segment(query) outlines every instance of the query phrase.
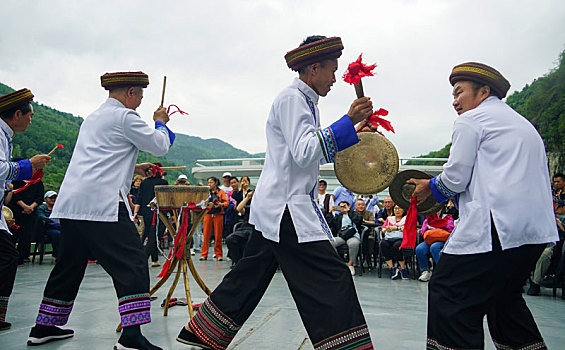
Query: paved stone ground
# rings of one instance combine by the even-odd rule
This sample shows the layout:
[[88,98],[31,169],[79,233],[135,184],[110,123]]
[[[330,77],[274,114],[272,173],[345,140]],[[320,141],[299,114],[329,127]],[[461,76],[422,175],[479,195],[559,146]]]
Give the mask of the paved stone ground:
[[[416,281],[392,281],[384,275],[380,280],[374,271],[354,278],[357,290],[372,337],[376,349],[425,349],[427,284]],[[75,336],[70,339],[41,346],[42,350],[61,349],[79,349],[84,350],[111,349],[119,336],[114,330],[119,321],[116,298],[110,278],[100,266],[92,264],[88,268],[67,327],[75,329]],[[312,349],[282,274],[278,271],[260,304],[229,347],[233,350],[254,349]],[[27,265],[19,267],[14,292],[10,300],[7,319],[13,326],[10,330],[0,332],[0,350],[31,349],[25,345],[27,337],[34,322],[44,286],[53,265],[49,256],[43,265]],[[565,349],[565,300],[551,297],[551,290],[543,289],[540,297],[524,296],[550,349]],[[154,343],[166,349],[191,349],[175,341],[175,337],[188,320],[188,311],[186,307],[176,306],[170,309],[167,317],[163,316],[160,304],[172,282],[167,282],[166,287],[157,292],[158,299],[152,303],[152,323],[142,327],[143,333]],[[229,270],[229,262],[197,261],[196,267],[212,290]],[[204,301],[205,295],[190,278],[192,297],[197,302]],[[174,293],[174,297],[184,297],[182,280]],[[150,268],[152,283],[156,281],[159,268]],[[495,349],[487,333],[485,337],[486,349]]]

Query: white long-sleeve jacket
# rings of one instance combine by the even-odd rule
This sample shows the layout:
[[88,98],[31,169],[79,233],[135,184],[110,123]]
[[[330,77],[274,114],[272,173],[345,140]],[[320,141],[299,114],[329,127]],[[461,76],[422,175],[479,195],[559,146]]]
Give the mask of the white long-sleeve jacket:
[[249,222],[269,240],[279,242],[279,233],[280,223],[285,207],[288,206],[300,244],[306,242],[332,239],[331,232],[317,204],[317,194],[319,167],[320,163],[333,162],[335,153],[358,142],[354,126],[350,118],[346,115],[325,129],[320,129],[320,120],[317,105],[319,97],[316,92],[297,77],[293,83],[279,94],[273,103],[266,125],[267,147],[265,162],[251,205]]
[[[81,126],[71,160],[50,217],[79,220],[113,222],[118,221],[118,208],[120,197],[126,200],[139,150],[151,153],[156,156],[164,156],[174,140],[174,134],[161,122],[156,122],[155,128],[150,126],[133,110],[127,108],[116,99],[110,98],[85,119]],[[130,212],[129,205],[126,206]]]
[[444,252],[455,255],[484,253],[492,250],[491,227],[491,215],[498,233],[502,248],[504,250],[528,244],[539,244],[558,241],[558,235],[552,205],[551,188],[544,145],[541,138],[531,123],[498,98],[491,96],[484,100],[479,106],[460,115],[455,121],[450,155],[442,173],[430,181],[431,190],[436,200],[440,202],[459,194],[459,202],[460,220],[444,248]]

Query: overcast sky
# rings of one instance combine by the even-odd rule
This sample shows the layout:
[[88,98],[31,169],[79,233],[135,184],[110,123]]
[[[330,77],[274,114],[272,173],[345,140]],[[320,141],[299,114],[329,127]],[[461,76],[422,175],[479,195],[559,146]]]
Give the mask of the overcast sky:
[[365,63],[377,63],[376,76],[363,79],[366,95],[371,96],[376,107],[386,108],[397,134],[385,133],[395,145],[401,157],[421,155],[439,149],[449,142],[455,113],[451,106],[451,88],[447,79],[453,65],[468,61],[483,62],[496,68],[511,82],[510,94],[555,67],[560,52],[565,48],[565,0],[462,1],[412,0],[364,1],[303,0],[231,1],[118,1],[61,1],[2,0],[0,7],[0,81],[16,89],[26,87],[32,90],[38,102],[85,118],[105,100],[107,93],[100,86],[99,76],[106,72],[140,70],[150,75],[150,83],[139,111],[143,119],[149,122],[160,101],[163,75],[167,76],[166,104],[175,103],[191,116],[173,116],[169,126],[174,131],[204,138],[219,138],[251,153],[265,152],[265,122],[272,101],[279,91],[291,82],[295,74],[286,67],[283,54],[296,47],[307,35],[341,36],[346,50],[339,61],[338,80],[329,95],[319,101],[323,127],[347,112],[355,95],[353,87],[343,82],[341,76],[349,63],[363,53]]

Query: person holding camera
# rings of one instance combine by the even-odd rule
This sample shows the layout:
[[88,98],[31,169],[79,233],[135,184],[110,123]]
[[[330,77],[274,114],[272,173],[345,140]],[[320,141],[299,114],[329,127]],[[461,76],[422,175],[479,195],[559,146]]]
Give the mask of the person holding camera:
[[213,227],[215,236],[214,251],[215,257],[219,261],[223,260],[222,239],[224,220],[224,210],[228,205],[228,199],[226,194],[223,190],[219,188],[220,182],[218,178],[214,177],[209,177],[207,181],[210,188],[210,196],[206,202],[213,203],[213,207],[208,211],[204,218],[203,225],[203,239],[200,260],[207,260],[209,247],[209,243]]
[[352,209],[348,201],[341,201],[338,206],[334,206],[331,208],[331,212],[340,211],[334,215],[331,213],[327,215],[327,220],[335,239],[330,244],[336,249],[344,244],[347,244],[349,251],[348,256],[349,258],[348,265],[351,275],[355,275],[354,261],[358,254],[361,242],[360,237],[360,226],[363,222],[363,218]]

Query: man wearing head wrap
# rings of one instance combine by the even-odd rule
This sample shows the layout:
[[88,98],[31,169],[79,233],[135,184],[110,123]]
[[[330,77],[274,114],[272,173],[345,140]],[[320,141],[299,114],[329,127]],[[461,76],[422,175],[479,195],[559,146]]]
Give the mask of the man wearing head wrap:
[[300,73],[291,85],[283,90],[274,101],[266,123],[267,149],[264,167],[257,185],[251,206],[249,223],[255,226],[242,258],[203,304],[188,326],[184,327],[176,340],[203,348],[225,349],[260,301],[279,265],[283,272],[307,332],[315,349],[372,349],[369,332],[357,298],[350,271],[331,246],[332,234],[316,201],[320,163],[333,162],[335,153],[357,143],[358,139],[354,125],[372,114],[372,104],[367,97],[353,101],[348,113],[327,128],[320,128],[320,117],[317,105],[320,96],[326,96],[336,80],[337,61],[343,49],[341,38],[314,36],[308,38],[297,48],[287,53],[285,57],[289,68]]
[[159,156],[165,155],[174,141],[174,135],[165,125],[170,119],[161,105],[153,115],[154,127],[147,125],[135,110],[140,104],[143,97],[143,90],[149,83],[147,75],[141,72],[105,73],[101,78],[102,87],[109,91],[109,98],[82,122],[75,148],[57,199],[50,217],[61,221],[60,253],[46,285],[36,321],[28,339],[28,345],[37,345],[73,336],[73,330],[57,328],[67,323],[90,256],[95,256],[98,262],[112,278],[116,292],[123,331],[114,349],[161,349],[151,344],[140,332],[140,325],[150,323],[149,279],[147,261],[138,233],[131,219],[132,215],[128,200],[128,193],[133,173],[151,177],[153,163],[135,164],[140,150]]
[[[45,167],[51,158],[46,155],[37,155],[29,159],[16,162],[11,162],[12,144],[12,139],[15,133],[25,132],[30,124],[34,113],[31,102],[34,97],[30,90],[24,88],[5,95],[0,96],[0,127],[2,131],[0,135],[0,208],[4,203],[4,197],[6,190],[10,190],[6,185],[6,181],[19,180],[29,180],[32,176],[33,169],[41,169]],[[15,247],[3,214],[0,219],[0,331],[11,328],[11,324],[5,321],[8,303],[13,287],[19,258],[19,254]]]
[[497,349],[543,349],[547,348],[521,293],[521,289],[547,243],[558,241],[558,236],[552,210],[551,189],[543,141],[532,124],[502,101],[511,85],[496,69],[483,64],[470,62],[455,66],[450,76],[454,99],[453,106],[459,115],[454,124],[450,155],[442,173],[430,180],[408,180],[417,186],[413,194],[421,201],[431,195],[440,203],[454,197],[458,200],[460,221],[448,240],[430,281],[428,300],[428,326],[427,349],[484,349],[483,319],[486,314],[491,337]]

